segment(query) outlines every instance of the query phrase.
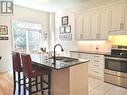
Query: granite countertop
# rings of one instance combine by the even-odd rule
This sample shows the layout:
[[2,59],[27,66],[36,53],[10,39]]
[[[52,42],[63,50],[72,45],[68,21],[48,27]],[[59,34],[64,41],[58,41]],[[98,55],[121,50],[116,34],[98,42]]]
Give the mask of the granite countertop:
[[33,65],[43,66],[54,69],[59,70],[71,67],[72,66],[73,66],[85,63],[89,62],[89,60],[81,59],[77,59],[71,62],[67,62],[61,61],[56,60],[56,65],[55,66],[51,63],[53,63],[53,59],[49,59],[48,57],[41,54],[31,54],[32,62],[33,60]]
[[103,52],[97,51],[99,52],[95,51],[86,51],[88,50],[84,51],[76,50],[74,51],[69,51],[71,52],[82,53],[93,54],[106,55],[111,55],[111,52]]

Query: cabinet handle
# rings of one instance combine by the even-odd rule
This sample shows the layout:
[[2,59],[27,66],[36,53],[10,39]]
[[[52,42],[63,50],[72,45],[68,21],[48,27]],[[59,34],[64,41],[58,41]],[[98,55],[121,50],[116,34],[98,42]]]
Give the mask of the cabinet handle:
[[80,58],[80,54],[78,54],[79,59]]
[[94,71],[95,73],[99,73],[100,72]]
[[99,38],[99,35],[101,34],[97,33],[96,34],[96,38]]
[[124,23],[120,23],[120,30],[123,30],[124,28]]
[[99,65],[95,65],[93,66],[99,67]]
[[83,39],[83,34],[80,34],[80,39]]
[[101,57],[99,56],[93,56],[96,57]]
[[94,62],[99,62],[101,61],[94,60]]

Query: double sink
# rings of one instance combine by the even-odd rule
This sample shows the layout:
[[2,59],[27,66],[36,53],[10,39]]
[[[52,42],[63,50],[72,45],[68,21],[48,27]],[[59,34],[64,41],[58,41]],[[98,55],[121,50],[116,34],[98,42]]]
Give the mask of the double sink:
[[[73,62],[79,59],[67,57],[61,56],[57,56],[56,59],[57,61],[66,62]],[[54,57],[50,58],[50,59],[54,59],[52,58]]]

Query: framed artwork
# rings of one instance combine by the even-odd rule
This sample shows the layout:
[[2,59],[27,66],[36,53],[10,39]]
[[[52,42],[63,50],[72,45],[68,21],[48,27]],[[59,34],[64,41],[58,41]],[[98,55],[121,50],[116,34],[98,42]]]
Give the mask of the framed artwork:
[[65,33],[71,33],[71,25],[67,25],[69,26],[65,26]]
[[0,25],[0,35],[7,35],[8,33],[8,27],[3,25]]
[[72,41],[72,34],[70,33],[68,34],[61,34],[59,35],[59,39],[62,41]]
[[62,16],[62,25],[68,25],[68,16],[64,16],[63,18]]
[[61,26],[59,30],[60,31],[60,35],[61,34],[65,33],[65,27],[63,26]]

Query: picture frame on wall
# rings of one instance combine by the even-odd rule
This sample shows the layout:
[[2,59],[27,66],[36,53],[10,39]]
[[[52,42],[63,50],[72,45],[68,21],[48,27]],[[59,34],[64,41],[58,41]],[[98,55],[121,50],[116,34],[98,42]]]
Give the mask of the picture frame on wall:
[[71,25],[69,25],[65,27],[65,33],[71,33]]
[[7,35],[8,33],[8,27],[3,25],[0,25],[0,35]]
[[60,34],[66,33],[65,32],[65,28],[66,27],[62,26],[59,28]]
[[68,16],[64,16],[63,18],[62,16],[62,25],[68,25]]

